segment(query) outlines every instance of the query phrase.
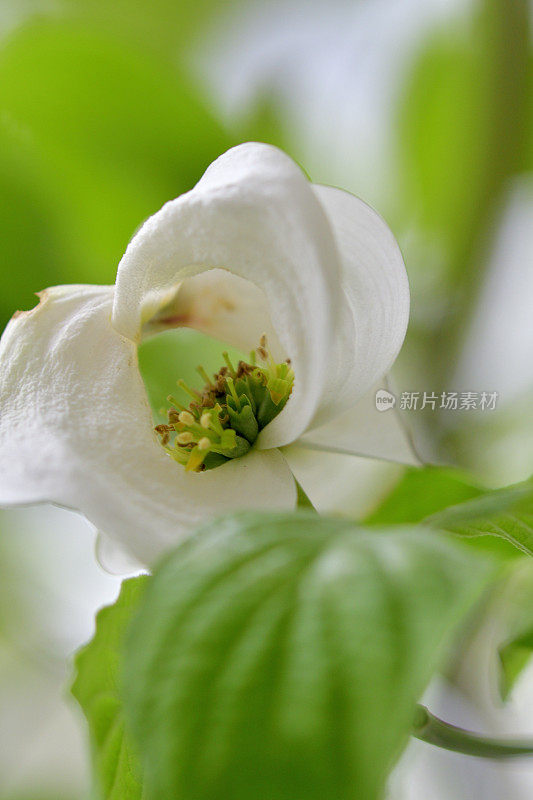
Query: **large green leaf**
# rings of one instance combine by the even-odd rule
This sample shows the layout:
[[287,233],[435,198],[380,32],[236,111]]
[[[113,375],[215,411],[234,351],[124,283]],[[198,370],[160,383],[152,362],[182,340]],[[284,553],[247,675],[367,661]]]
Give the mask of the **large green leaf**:
[[[398,483],[366,520],[364,524],[385,525],[421,522],[451,506],[455,506],[487,493],[474,478],[461,470],[448,467],[427,466],[423,468],[407,468]],[[471,537],[467,543],[475,549],[488,552],[502,559],[514,559],[519,555],[513,545],[502,538],[486,537]]]
[[419,522],[428,516],[447,507],[470,499],[484,492],[469,475],[453,468],[428,466],[424,468],[407,468],[400,480],[379,506],[364,522],[375,524],[397,524]]
[[482,591],[493,571],[488,561],[437,534],[409,529],[358,529],[348,522],[304,513],[261,515],[249,513],[211,523],[178,549],[156,571],[127,640],[125,663],[125,706],[144,764],[149,797],[188,800],[237,800],[264,797],[273,800],[367,800],[381,796],[387,774],[406,743],[415,704],[437,666],[452,633]]
[[88,721],[93,757],[95,784],[98,797],[107,800],[142,800],[145,796],[143,792],[140,765],[125,731],[121,699],[122,663],[121,659],[124,635],[128,624],[144,593],[148,577],[140,576],[123,582],[119,597],[114,605],[102,609],[97,616],[95,636],[90,643],[79,652],[76,658],[76,677],[71,691],[80,704]]
[[525,482],[485,493],[463,503],[449,507],[428,517],[425,521],[428,525],[466,537],[493,536],[504,539],[526,554],[533,555],[533,478]]
[[0,48],[0,190],[5,200],[1,231],[5,264],[2,274],[0,298],[0,327],[15,309],[32,304],[31,293],[48,285],[65,282],[113,283],[119,260],[130,237],[143,220],[170,199],[191,188],[212,160],[233,143],[183,74],[162,64],[153,54],[88,28],[65,23],[38,21],[19,30]]

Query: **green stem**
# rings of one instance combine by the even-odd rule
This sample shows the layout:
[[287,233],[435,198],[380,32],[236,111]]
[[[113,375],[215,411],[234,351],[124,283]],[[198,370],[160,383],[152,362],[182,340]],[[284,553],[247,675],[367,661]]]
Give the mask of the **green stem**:
[[441,748],[463,754],[485,758],[498,759],[533,755],[533,742],[490,738],[468,731],[445,722],[434,716],[424,706],[419,705],[416,710],[412,733],[414,737]]

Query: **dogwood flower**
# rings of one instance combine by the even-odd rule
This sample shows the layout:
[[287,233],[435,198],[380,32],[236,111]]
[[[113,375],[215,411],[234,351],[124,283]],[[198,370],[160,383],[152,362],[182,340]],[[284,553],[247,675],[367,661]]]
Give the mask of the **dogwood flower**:
[[[98,528],[147,564],[208,517],[241,508],[282,509],[294,507],[298,491],[290,468],[292,443],[308,449],[310,458],[320,459],[322,449],[413,462],[416,458],[394,411],[379,413],[374,405],[374,389],[393,364],[403,341],[408,320],[409,290],[399,246],[383,220],[361,200],[339,189],[311,184],[294,162],[277,148],[251,142],[228,151],[211,165],[194,189],[170,202],[148,219],[132,239],[119,265],[116,286],[66,285],[45,289],[36,308],[15,314],[0,342],[0,503],[5,506],[48,501],[80,511]],[[209,402],[193,388],[192,406],[185,408],[171,400],[168,428],[156,430],[138,365],[138,347],[145,337],[179,326],[192,327],[252,355],[240,368],[231,364],[218,375],[218,393],[214,389],[215,378],[204,374]],[[235,419],[248,404],[245,416],[252,425],[262,401],[271,408],[247,440]],[[251,380],[260,394],[252,399]]]

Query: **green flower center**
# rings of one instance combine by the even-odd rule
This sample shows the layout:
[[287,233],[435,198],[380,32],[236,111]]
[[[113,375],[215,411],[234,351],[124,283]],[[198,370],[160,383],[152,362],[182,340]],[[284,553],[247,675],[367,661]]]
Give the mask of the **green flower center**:
[[171,406],[167,411],[168,423],[157,425],[155,429],[168,455],[185,467],[186,471],[201,471],[217,467],[229,460],[246,454],[257,439],[258,433],[282,411],[291,393],[295,376],[289,361],[276,363],[267,348],[266,336],[262,336],[259,347],[250,353],[250,362],[240,361],[235,369],[227,353],[222,353],[225,365],[210,379],[204,368],[200,366],[197,371],[205,383],[201,391],[190,387],[180,379],[177,384],[193,399],[187,408],[171,396],[167,398]]

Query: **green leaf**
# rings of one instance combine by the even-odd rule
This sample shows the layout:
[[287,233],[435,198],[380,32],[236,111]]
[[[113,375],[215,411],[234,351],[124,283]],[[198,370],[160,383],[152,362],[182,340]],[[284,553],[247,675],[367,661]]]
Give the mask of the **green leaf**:
[[[454,506],[484,494],[486,490],[480,487],[473,477],[462,471],[447,467],[428,466],[423,468],[407,468],[402,477],[376,510],[364,522],[373,525],[412,523],[420,522],[450,506]],[[516,548],[504,539],[491,537],[477,537],[468,539],[468,545],[474,549],[487,552],[504,560],[515,559],[518,555]]]
[[125,732],[121,698],[122,666],[121,655],[126,628],[142,597],[148,581],[148,576],[140,576],[123,582],[120,594],[115,604],[101,610],[97,616],[95,637],[75,656],[76,676],[71,692],[79,703],[88,721],[93,757],[94,772],[99,796],[104,800],[140,800],[145,797],[137,755],[133,751],[129,737]]
[[444,508],[470,499],[484,492],[470,476],[458,470],[430,466],[423,468],[408,468],[400,480],[375,511],[364,521],[368,524],[398,524],[418,522]]
[[533,478],[527,481],[501,489],[490,491],[470,500],[450,507],[426,518],[425,523],[434,527],[465,537],[494,536],[504,539],[526,554],[533,555]]
[[411,529],[359,529],[349,522],[300,512],[295,514],[243,514],[210,523],[175,551],[157,569],[126,642],[124,707],[144,763],[149,797],[188,800],[247,800],[266,796],[270,800],[368,800],[380,797],[387,775],[408,739],[415,705],[442,657],[451,635],[486,586],[493,571],[493,564],[439,535]]

